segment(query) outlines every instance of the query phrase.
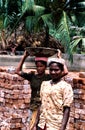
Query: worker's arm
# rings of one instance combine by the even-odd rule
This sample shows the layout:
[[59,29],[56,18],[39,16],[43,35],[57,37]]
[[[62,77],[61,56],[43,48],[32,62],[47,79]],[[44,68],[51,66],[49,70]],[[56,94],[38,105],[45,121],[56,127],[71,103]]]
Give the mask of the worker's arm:
[[62,77],[68,74],[68,69],[65,63],[64,64],[64,71],[62,73]]
[[64,71],[62,73],[62,77],[68,74],[68,69],[66,65],[65,61],[62,57],[62,53],[61,50],[57,49],[57,55],[56,53],[57,57],[57,58],[61,59],[62,63],[63,61],[64,67]]
[[60,130],[65,130],[66,128],[69,117],[70,113],[70,107],[64,107],[63,116],[63,118],[61,128]]
[[29,55],[30,54],[26,51],[25,51],[23,56],[20,61],[16,69],[16,73],[19,75],[20,75],[22,70],[23,64],[25,61],[25,60]]

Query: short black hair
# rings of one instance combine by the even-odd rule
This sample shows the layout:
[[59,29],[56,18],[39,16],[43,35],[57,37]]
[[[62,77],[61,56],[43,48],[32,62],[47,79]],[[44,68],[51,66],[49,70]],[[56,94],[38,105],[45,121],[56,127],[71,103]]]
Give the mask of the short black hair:
[[47,67],[47,62],[40,60],[39,61],[35,61],[35,65],[36,64],[39,62],[40,62]]

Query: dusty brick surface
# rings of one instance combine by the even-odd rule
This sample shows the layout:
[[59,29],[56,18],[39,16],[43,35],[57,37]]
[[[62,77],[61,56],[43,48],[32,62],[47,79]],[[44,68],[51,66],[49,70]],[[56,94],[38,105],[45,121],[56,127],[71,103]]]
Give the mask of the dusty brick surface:
[[[2,130],[29,130],[29,125],[27,120],[29,116],[29,110],[31,94],[31,90],[29,82],[26,80],[25,80],[17,75],[13,74],[6,73],[6,68],[4,68],[4,72],[0,72],[0,130],[2,127]],[[68,129],[66,130],[85,130],[85,78],[83,78],[79,77],[79,72],[69,72],[69,74],[63,79],[65,80],[72,85],[74,93],[74,98],[73,103],[71,107],[70,117],[68,125]],[[36,71],[33,69],[29,70],[24,70],[27,72],[32,71]],[[48,74],[48,69],[47,72]]]
[[27,130],[28,121],[27,120],[29,116],[29,111],[27,110],[29,110],[31,94],[31,90],[29,82],[26,80],[25,80],[17,75],[15,74],[11,74],[4,72],[0,72],[0,130],[13,130],[11,129],[20,130]]
[[85,130],[85,78],[79,78],[81,77],[77,78],[73,78],[73,83],[74,87],[73,85],[74,95],[74,111],[75,109],[74,113],[75,111],[74,116],[74,124],[75,128],[74,126],[75,130]]

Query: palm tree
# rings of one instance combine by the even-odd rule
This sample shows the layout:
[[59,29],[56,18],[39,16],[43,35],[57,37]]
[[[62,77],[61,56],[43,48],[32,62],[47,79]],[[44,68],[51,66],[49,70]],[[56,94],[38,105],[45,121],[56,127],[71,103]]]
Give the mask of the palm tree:
[[[81,53],[83,48],[81,47],[83,47],[82,44],[84,43],[85,44],[85,4],[84,0],[78,0],[78,2],[73,1],[76,3],[73,5],[73,14],[71,18],[72,23],[73,23],[71,27],[69,28],[71,29],[73,33],[70,34],[72,34],[72,38],[73,38],[70,44],[70,48],[72,52],[74,52]],[[85,45],[83,46],[85,47]],[[71,4],[72,6],[72,3]]]
[[[46,31],[46,41],[49,41],[49,34],[50,34],[56,38],[60,40],[65,49],[65,52],[72,54],[74,49],[77,45],[81,43],[81,38],[83,39],[83,35],[85,34],[85,29],[80,29],[83,25],[83,28],[85,25],[83,20],[82,21],[81,23],[80,19],[81,18],[77,16],[81,15],[82,17],[85,15],[84,11],[85,7],[84,0],[82,0],[82,2],[74,0],[42,0],[24,0],[26,1],[22,1],[21,8],[20,12],[15,13],[18,15],[15,15],[20,17],[16,17],[14,15],[14,20],[17,21],[12,27],[11,33],[16,28],[21,21],[24,21],[25,26],[28,32],[31,33],[38,31],[38,33],[41,29],[45,29]],[[77,36],[79,35],[80,37],[76,37],[76,39],[74,39],[74,35]],[[79,29],[79,33],[78,35],[77,33],[77,29]],[[21,0],[17,0],[18,3]],[[46,43],[46,47],[48,44],[49,43]],[[83,5],[83,9],[82,7],[81,5]],[[14,13],[17,11],[13,11]],[[19,15],[20,13],[20,16]]]

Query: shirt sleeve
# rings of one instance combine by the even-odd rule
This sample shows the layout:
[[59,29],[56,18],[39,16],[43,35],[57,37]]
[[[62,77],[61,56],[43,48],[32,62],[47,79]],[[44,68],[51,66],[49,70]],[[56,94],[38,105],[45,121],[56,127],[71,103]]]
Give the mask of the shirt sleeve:
[[26,79],[30,81],[31,81],[33,74],[31,73],[26,73],[22,71],[20,75],[21,77]]
[[63,91],[63,106],[67,106],[70,107],[73,101],[73,90],[70,84],[66,83]]

